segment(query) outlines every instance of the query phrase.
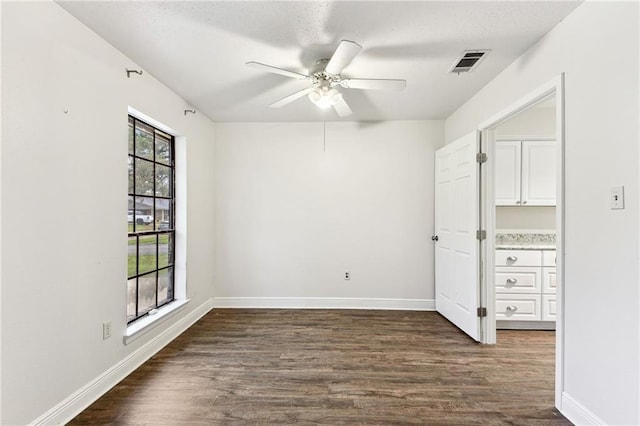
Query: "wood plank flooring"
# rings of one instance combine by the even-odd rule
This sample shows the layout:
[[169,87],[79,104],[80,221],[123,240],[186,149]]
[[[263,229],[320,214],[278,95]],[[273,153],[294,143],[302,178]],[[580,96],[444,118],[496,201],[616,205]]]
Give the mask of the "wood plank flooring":
[[77,417],[69,424],[186,425],[236,424],[396,424],[459,425],[472,424],[495,425],[571,425],[554,407],[554,331],[498,331],[498,346],[478,345],[435,312],[340,310],[259,310],[215,309]]

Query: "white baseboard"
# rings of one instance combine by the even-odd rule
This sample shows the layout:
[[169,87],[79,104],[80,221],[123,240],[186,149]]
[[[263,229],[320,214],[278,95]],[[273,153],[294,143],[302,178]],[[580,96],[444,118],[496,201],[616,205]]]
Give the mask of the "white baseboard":
[[576,425],[605,425],[606,423],[573,398],[564,391],[562,394],[562,406],[561,413],[569,420]]
[[435,300],[431,299],[393,299],[371,298],[327,298],[305,297],[214,297],[213,302],[215,308],[263,308],[286,309],[369,309],[402,310],[431,311],[435,310]]
[[158,352],[213,308],[213,299],[210,299],[173,324],[153,339],[135,351],[118,363],[75,392],[31,423],[35,425],[58,425],[67,423],[103,395],[114,386],[130,374],[137,368]]
[[524,321],[502,320],[496,320],[496,328],[499,329],[531,330],[556,330],[556,321]]

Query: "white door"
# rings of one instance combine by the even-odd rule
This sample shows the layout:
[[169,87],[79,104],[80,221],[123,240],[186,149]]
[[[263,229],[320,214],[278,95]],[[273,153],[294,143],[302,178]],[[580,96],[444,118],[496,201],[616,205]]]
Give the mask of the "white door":
[[479,188],[478,181],[479,171],[476,159],[479,143],[479,134],[474,132],[436,151],[435,178],[435,225],[437,240],[435,244],[435,272],[436,310],[475,340],[480,339],[480,320],[477,315],[479,304],[478,260],[479,256],[479,245],[476,237],[479,221]]
[[522,203],[525,205],[548,206],[552,206],[556,205],[556,145],[555,141],[522,141]]
[[494,154],[495,160],[494,164],[495,180],[495,203],[499,206],[516,206],[521,204],[521,147],[522,145],[520,141],[496,141]]

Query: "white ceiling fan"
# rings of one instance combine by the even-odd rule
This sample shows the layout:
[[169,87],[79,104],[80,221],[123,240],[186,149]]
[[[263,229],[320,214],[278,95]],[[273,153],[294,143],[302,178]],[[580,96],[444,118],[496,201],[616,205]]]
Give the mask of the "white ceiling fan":
[[317,61],[315,67],[309,70],[309,75],[304,74],[253,61],[245,63],[248,66],[264,70],[273,73],[311,82],[312,86],[287,96],[271,104],[270,107],[277,108],[284,106],[305,95],[315,104],[321,108],[333,107],[340,117],[349,116],[353,112],[343,98],[339,89],[393,90],[400,91],[406,87],[406,81],[401,79],[367,79],[343,78],[340,73],[355,57],[363,47],[353,41],[342,40],[330,59],[321,59]]

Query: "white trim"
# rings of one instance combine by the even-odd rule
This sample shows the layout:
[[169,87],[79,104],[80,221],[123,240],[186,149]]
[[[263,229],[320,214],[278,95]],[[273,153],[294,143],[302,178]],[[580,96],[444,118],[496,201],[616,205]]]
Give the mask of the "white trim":
[[169,134],[175,137],[180,135],[180,132],[177,131],[156,120],[149,116],[130,106],[128,106],[128,114],[129,114],[164,132]]
[[431,299],[394,299],[372,298],[330,298],[308,297],[214,297],[213,304],[215,308],[264,308],[287,309],[372,309],[395,310],[435,311],[435,300]]
[[493,116],[479,125],[479,130],[486,130],[495,127],[503,122],[543,100],[548,96],[554,93],[563,83],[563,73],[550,81],[542,85],[509,106],[502,111]]
[[31,425],[50,425],[67,423],[100,397],[158,352],[212,309],[213,305],[212,299],[210,299],[170,326],[160,334],[75,392],[32,422]]
[[[480,286],[480,299],[488,314],[481,320],[482,338],[481,343],[490,344],[495,344],[497,340],[496,327],[496,317],[495,268],[496,232],[495,228],[496,218],[496,209],[491,207],[495,198],[493,182],[495,178],[495,172],[492,160],[495,156],[494,132],[492,128],[487,129],[481,128],[481,150],[487,154],[488,158],[487,167],[481,167],[481,180],[480,215],[481,219],[480,227],[486,231],[487,238],[481,241],[481,261],[483,265],[483,279]],[[490,206],[488,200],[492,201]]]
[[556,349],[555,372],[555,402],[558,409],[562,410],[562,395],[564,391],[564,365],[565,339],[564,335],[565,323],[564,311],[565,301],[565,229],[565,157],[565,90],[564,73],[557,77],[555,97],[556,109],[556,134],[558,143],[556,148],[557,156],[556,174],[557,178],[556,227],[556,276],[559,284],[556,293]]
[[[2,418],[2,388],[1,384],[5,382],[2,381],[2,340],[1,326],[0,329],[0,423]],[[3,286],[1,285],[2,269],[2,262],[3,264],[1,237],[0,240],[0,318],[2,318],[2,297],[1,295]],[[2,176],[1,170],[2,148],[2,135],[4,134],[2,130],[2,115],[0,112],[0,176]],[[0,99],[2,99],[2,83],[3,79],[1,77],[3,67],[2,66],[2,55],[0,55]],[[0,47],[2,44],[2,33],[1,28],[2,24],[2,12],[3,6],[1,1],[0,4]],[[2,208],[2,201],[1,189],[0,191],[0,235],[2,235],[1,226],[2,222],[1,218],[3,209]]]
[[[565,229],[564,212],[565,208],[564,201],[565,197],[564,164],[565,160],[564,151],[565,142],[564,99],[564,72],[542,85],[494,116],[480,124],[479,129],[482,133],[482,147],[487,153],[489,158],[488,167],[483,167],[482,178],[485,197],[482,208],[484,219],[482,224],[487,232],[486,248],[484,260],[486,267],[487,285],[481,289],[486,299],[487,317],[483,324],[483,343],[496,343],[495,314],[495,289],[491,272],[495,270],[495,206],[486,200],[494,200],[493,187],[487,183],[494,181],[493,155],[495,135],[493,130],[496,126],[550,96],[554,96],[556,107],[556,126],[557,156],[556,227],[557,277],[559,283],[564,283],[564,247]],[[564,380],[564,285],[559,285],[557,290],[556,343],[555,405],[562,412]]]
[[531,135],[508,135],[495,135],[495,141],[556,141],[556,135],[541,135],[537,136]]
[[556,325],[555,321],[522,321],[500,320],[496,320],[496,328],[499,329],[524,330],[556,330]]
[[561,413],[569,420],[576,425],[605,425],[605,422],[565,392],[562,395],[562,408]]
[[177,300],[156,310],[150,312],[150,314],[134,322],[129,326],[127,328],[123,338],[124,345],[127,345],[142,336],[179,312],[190,300]]

